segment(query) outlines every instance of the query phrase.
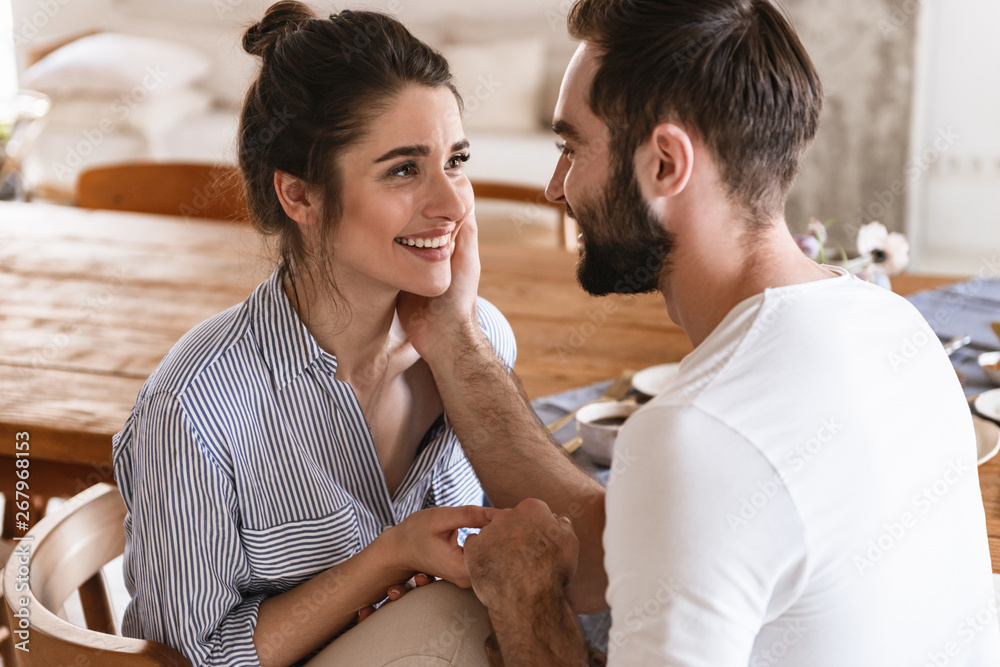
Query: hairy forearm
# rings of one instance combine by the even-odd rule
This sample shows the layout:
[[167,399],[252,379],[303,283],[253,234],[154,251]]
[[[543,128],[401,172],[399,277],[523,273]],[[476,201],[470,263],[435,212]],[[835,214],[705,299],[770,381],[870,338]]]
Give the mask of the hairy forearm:
[[504,665],[531,667],[578,667],[588,665],[588,651],[586,641],[578,622],[565,596],[560,594],[550,599],[535,601],[530,605],[519,605],[517,609],[503,610],[490,610],[491,621],[494,627]]
[[357,610],[382,600],[389,587],[407,579],[414,574],[394,563],[389,552],[392,548],[382,535],[352,558],[319,574],[311,579],[285,592],[265,600],[261,603],[254,633],[254,642],[262,667],[281,667],[292,664],[327,642],[356,618]]
[[603,567],[604,489],[575,465],[551,437],[532,409],[516,375],[507,371],[477,327],[456,334],[450,345],[430,363],[450,421],[491,502],[498,507],[511,507],[528,497],[544,500],[554,512],[570,517],[580,542],[580,565],[569,589],[570,601],[579,612],[591,612],[605,608],[606,575]]

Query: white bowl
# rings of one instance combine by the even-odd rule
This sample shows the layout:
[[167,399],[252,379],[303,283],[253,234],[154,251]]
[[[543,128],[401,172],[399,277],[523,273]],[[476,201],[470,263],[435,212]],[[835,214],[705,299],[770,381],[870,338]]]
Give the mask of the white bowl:
[[637,410],[639,406],[632,402],[618,402],[606,401],[585,406],[576,413],[577,432],[582,441],[581,447],[596,464],[610,466],[614,443],[622,425],[629,416]]
[[632,387],[638,392],[651,397],[655,397],[672,385],[678,376],[679,370],[679,363],[668,363],[650,367],[636,373],[632,381]]
[[977,441],[977,464],[981,465],[995,456],[1000,449],[1000,428],[993,422],[973,415],[973,418]]
[[1000,385],[1000,370],[997,370],[997,363],[1000,362],[1000,352],[987,352],[979,355],[978,360],[979,364],[991,382],[995,385]]

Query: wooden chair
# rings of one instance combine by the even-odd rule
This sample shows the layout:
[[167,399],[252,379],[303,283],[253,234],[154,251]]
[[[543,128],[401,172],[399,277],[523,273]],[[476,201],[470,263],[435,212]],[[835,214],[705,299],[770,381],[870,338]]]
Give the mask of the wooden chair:
[[[98,466],[85,466],[69,463],[59,463],[38,459],[31,462],[32,477],[27,499],[29,516],[36,522],[44,518],[49,500],[53,498],[67,498],[99,481],[111,479],[111,470],[103,470]],[[16,487],[17,477],[13,474],[0,478],[0,493],[4,498],[4,511],[0,536],[0,566],[6,562],[17,543],[13,539],[19,531],[15,530],[16,522],[17,502],[23,502],[23,494],[18,497]],[[0,654],[3,658],[3,667],[12,667],[17,664],[14,658],[14,650],[6,613],[0,610]],[[0,469],[16,471],[16,457],[0,454]],[[0,606],[2,603],[2,567],[0,567]]]
[[[15,651],[20,667],[45,667],[62,664],[87,664],[111,667],[152,666],[190,667],[190,663],[175,649],[159,643],[120,636],[101,568],[123,552],[125,540],[123,526],[126,510],[116,487],[101,482],[72,497],[58,510],[35,525],[20,543],[30,549],[30,559],[27,590],[17,591],[18,551],[8,560],[3,579],[6,613],[18,643],[19,620],[14,614],[20,607],[20,598],[26,598],[30,619],[29,652]],[[87,627],[81,629],[56,615],[73,591],[78,591]]]
[[137,162],[96,167],[84,171],[79,175],[76,188],[76,204],[82,208],[104,209],[234,221],[249,221],[240,175],[236,166],[186,163]]
[[565,213],[565,206],[548,200],[545,196],[544,190],[533,187],[503,183],[483,181],[472,181],[476,199],[491,199],[509,201],[527,206],[540,206],[556,211],[559,216],[559,222],[556,239],[558,246],[568,249],[575,249],[577,245],[577,236],[578,232],[575,221],[569,218]]
[[[6,612],[0,609],[0,657],[2,660],[3,667],[14,667],[17,665],[15,658],[13,641]],[[13,550],[13,543],[4,540],[0,540],[0,565],[5,564]],[[0,605],[3,600],[2,585],[0,585]],[[0,566],[0,582],[2,582],[4,570]]]

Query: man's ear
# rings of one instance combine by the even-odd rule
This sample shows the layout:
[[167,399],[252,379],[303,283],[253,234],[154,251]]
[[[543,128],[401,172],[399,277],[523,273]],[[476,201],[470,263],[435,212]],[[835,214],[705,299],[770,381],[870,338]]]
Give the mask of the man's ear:
[[681,192],[687,186],[692,174],[694,158],[694,150],[690,136],[684,129],[673,123],[663,123],[656,126],[645,143],[640,146],[636,155],[636,172],[644,193],[651,199],[673,196]]
[[321,202],[313,189],[300,179],[280,170],[274,170],[274,186],[281,205],[287,215],[298,223],[304,225],[316,224],[320,220]]

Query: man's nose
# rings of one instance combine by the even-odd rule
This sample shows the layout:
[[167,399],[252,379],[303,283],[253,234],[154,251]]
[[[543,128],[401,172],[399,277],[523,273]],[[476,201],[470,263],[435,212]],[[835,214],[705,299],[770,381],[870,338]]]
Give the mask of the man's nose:
[[569,164],[565,156],[560,156],[552,176],[545,191],[546,198],[551,201],[557,203],[565,203],[565,195],[563,187],[566,174]]

